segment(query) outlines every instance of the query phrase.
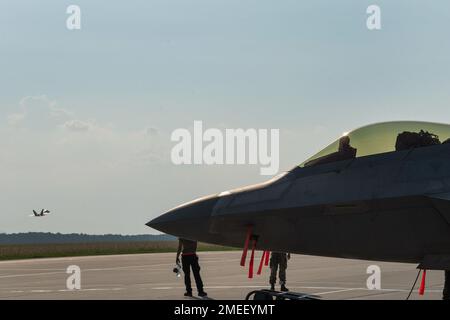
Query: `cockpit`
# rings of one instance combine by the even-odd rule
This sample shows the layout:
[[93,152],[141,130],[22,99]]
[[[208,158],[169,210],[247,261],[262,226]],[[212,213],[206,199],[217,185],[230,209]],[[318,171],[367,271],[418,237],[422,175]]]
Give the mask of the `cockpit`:
[[346,134],[336,141],[300,165],[302,167],[308,167],[367,156],[385,153],[450,143],[450,125],[424,122],[405,122],[391,122],[375,124],[363,127]]

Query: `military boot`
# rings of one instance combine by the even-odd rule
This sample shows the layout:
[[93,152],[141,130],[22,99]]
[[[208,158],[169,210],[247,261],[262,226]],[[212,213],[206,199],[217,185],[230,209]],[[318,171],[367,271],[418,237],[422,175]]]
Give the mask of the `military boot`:
[[290,290],[284,285],[286,284],[282,284],[281,287],[281,291],[283,292],[287,292]]

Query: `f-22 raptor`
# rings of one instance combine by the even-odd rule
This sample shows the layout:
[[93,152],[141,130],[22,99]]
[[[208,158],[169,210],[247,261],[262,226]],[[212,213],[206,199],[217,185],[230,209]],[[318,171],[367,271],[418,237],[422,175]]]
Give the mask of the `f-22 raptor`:
[[181,205],[150,221],[147,225],[165,233],[209,243],[238,247],[248,243],[249,236],[256,249],[322,256],[419,264],[418,268],[425,270],[447,270],[444,298],[449,300],[450,290],[450,154],[450,125],[424,122],[389,122],[366,126],[348,133],[317,154],[293,169],[263,183],[216,194]]
[[50,212],[51,211],[42,209],[39,213],[34,210],[33,211],[33,215],[29,215],[32,217],[42,217],[50,214]]

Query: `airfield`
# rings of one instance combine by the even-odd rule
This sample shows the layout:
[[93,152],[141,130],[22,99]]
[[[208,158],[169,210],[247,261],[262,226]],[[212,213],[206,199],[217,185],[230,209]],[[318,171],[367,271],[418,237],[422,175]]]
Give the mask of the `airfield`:
[[[173,272],[175,253],[170,253],[144,254],[43,259],[8,261],[0,262],[0,299],[184,299],[184,283],[182,278],[177,278]],[[372,299],[405,300],[417,274],[416,266],[411,264],[388,263],[294,255],[288,264],[287,277],[287,286],[292,291],[318,295],[325,299]],[[248,292],[268,287],[269,268],[265,266],[261,275],[255,275],[259,262],[260,252],[255,255],[255,274],[253,279],[247,279],[247,269],[239,265],[241,252],[235,251],[225,252],[199,252],[199,256],[202,275],[206,290],[211,299],[222,299],[243,300]],[[428,271],[425,296],[418,296],[417,291],[420,278],[410,300],[420,300],[441,299],[444,278],[443,271]],[[65,271],[69,265],[78,265],[81,269],[81,290],[68,290],[65,284],[69,275]],[[369,265],[378,265],[381,269],[381,290],[367,290],[366,282],[369,275],[366,271]]]

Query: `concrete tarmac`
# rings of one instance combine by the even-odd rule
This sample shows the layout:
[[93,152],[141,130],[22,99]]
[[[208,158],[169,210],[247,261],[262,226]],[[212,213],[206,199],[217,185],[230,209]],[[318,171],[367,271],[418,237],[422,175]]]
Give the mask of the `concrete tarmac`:
[[[0,299],[184,299],[184,283],[182,278],[177,278],[172,271],[175,259],[175,253],[78,257],[8,261],[0,262]],[[416,265],[408,264],[388,263],[294,255],[288,264],[287,277],[287,286],[292,291],[318,295],[325,299],[394,299],[405,300],[417,274]],[[202,275],[208,295],[214,299],[224,299],[243,300],[248,292],[268,287],[269,268],[265,267],[261,275],[256,275],[261,251],[255,255],[255,275],[253,279],[247,279],[247,269],[239,265],[241,252],[231,252],[199,252],[199,256]],[[444,271],[428,271],[425,296],[417,295],[420,277],[410,299],[426,300],[431,299],[441,299],[444,279]],[[381,270],[381,290],[369,290],[366,283],[369,276],[366,272],[369,265],[378,265]],[[66,283],[69,276],[66,271],[71,264],[81,268],[81,290],[68,290]]]

